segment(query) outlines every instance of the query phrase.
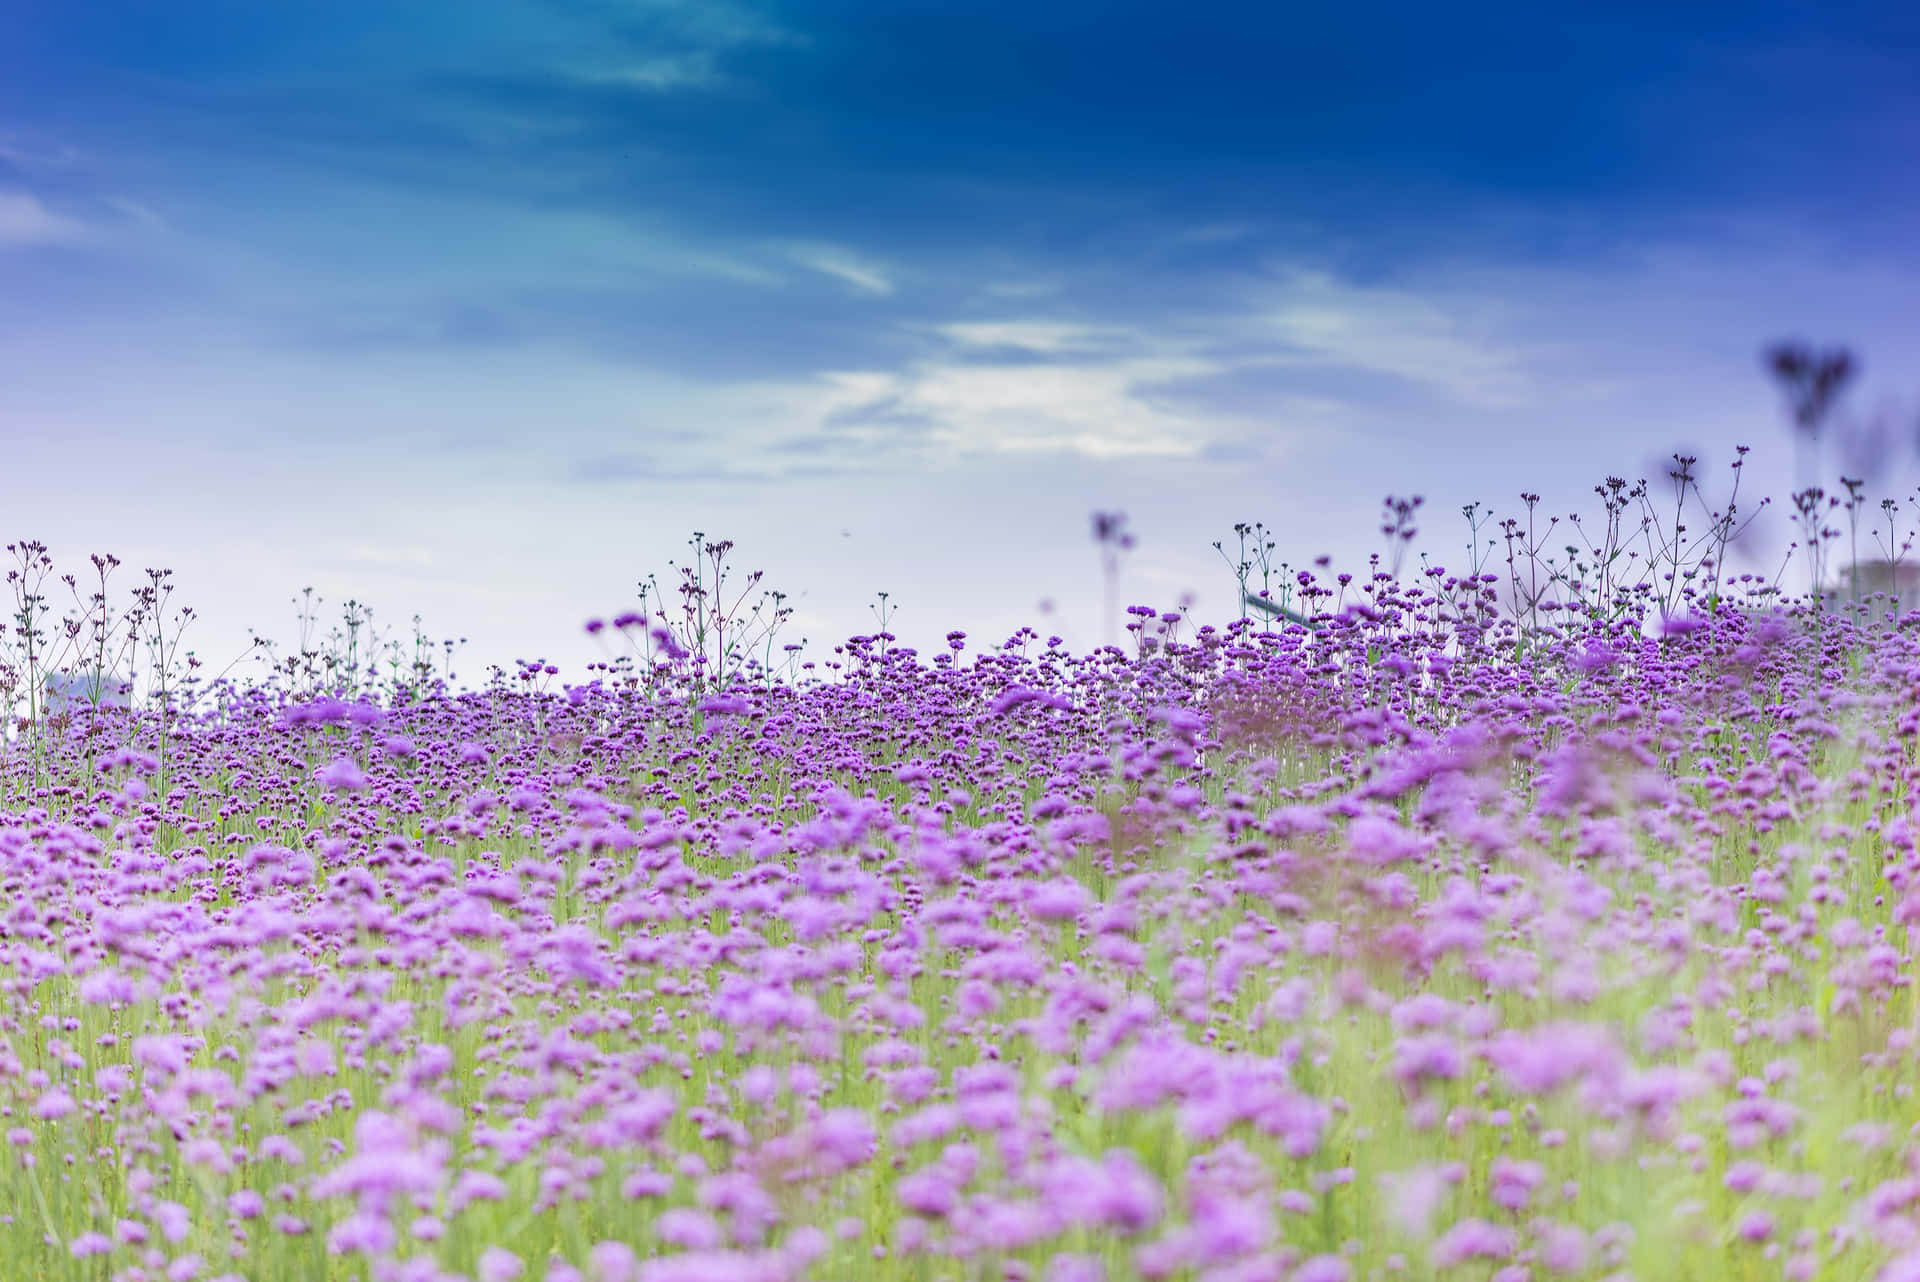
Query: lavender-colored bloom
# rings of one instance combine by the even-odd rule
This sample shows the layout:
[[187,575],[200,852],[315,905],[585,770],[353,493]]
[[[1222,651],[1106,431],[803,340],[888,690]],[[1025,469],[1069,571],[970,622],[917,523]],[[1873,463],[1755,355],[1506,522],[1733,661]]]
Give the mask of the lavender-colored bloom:
[[177,1202],[161,1201],[154,1209],[152,1217],[168,1242],[176,1244],[185,1240],[191,1231],[192,1222],[191,1213],[187,1207]]
[[622,1195],[630,1200],[663,1196],[673,1188],[673,1178],[663,1173],[649,1170],[632,1172],[622,1183]]
[[1545,1168],[1538,1161],[1516,1160],[1503,1155],[1494,1157],[1489,1170],[1489,1195],[1495,1203],[1511,1211],[1517,1211],[1526,1206],[1533,1194],[1545,1178]]
[[796,1271],[802,1271],[832,1250],[832,1240],[825,1230],[813,1224],[801,1224],[788,1233],[782,1245],[782,1256],[793,1265]]
[[1066,698],[1030,688],[1017,686],[1009,689],[996,698],[990,709],[990,715],[1003,716],[1021,707],[1032,704],[1051,709],[1072,711],[1072,702]]
[[639,1261],[633,1249],[623,1242],[607,1240],[598,1243],[589,1250],[589,1274],[594,1282],[634,1282],[639,1270]]
[[1085,886],[1077,880],[1063,878],[1048,881],[1033,887],[1024,898],[1027,914],[1036,920],[1049,922],[1071,920],[1091,908],[1091,897]]
[[784,1275],[753,1255],[730,1251],[699,1251],[650,1259],[641,1266],[638,1282],[778,1282]]
[[1223,1197],[1209,1200],[1197,1209],[1194,1225],[1199,1253],[1202,1259],[1217,1264],[1257,1251],[1266,1245],[1273,1232],[1272,1215],[1262,1201],[1248,1197]]
[[112,1240],[104,1234],[96,1232],[87,1232],[75,1236],[68,1244],[69,1253],[76,1259],[82,1259],[97,1255],[104,1255],[110,1253],[114,1247]]
[[814,1126],[813,1141],[815,1155],[829,1174],[844,1172],[869,1160],[875,1151],[877,1135],[872,1123],[865,1113],[856,1109],[843,1108],[827,1111]]
[[1396,1043],[1392,1073],[1405,1086],[1417,1086],[1426,1079],[1451,1080],[1459,1076],[1465,1065],[1465,1057],[1453,1038],[1444,1035],[1405,1036]]
[[923,1169],[905,1177],[896,1185],[895,1194],[903,1206],[920,1215],[941,1218],[951,1214],[958,1204],[959,1194],[954,1181],[946,1170],[936,1166]]
[[695,1250],[710,1250],[720,1245],[722,1238],[720,1230],[711,1217],[697,1210],[682,1207],[666,1210],[654,1222],[654,1233],[660,1240],[677,1247]]
[[340,758],[316,770],[314,777],[323,787],[349,792],[364,790],[370,782],[358,763],[349,758]]
[[1302,1262],[1292,1275],[1290,1282],[1349,1282],[1352,1275],[1351,1265],[1345,1257],[1332,1254],[1321,1254],[1313,1256]]
[[1146,1231],[1158,1223],[1163,1215],[1165,1196],[1160,1182],[1127,1150],[1115,1150],[1104,1156],[1101,1165],[1105,1180],[1100,1205],[1101,1213],[1107,1224],[1124,1233],[1134,1234]]
[[513,1282],[523,1274],[526,1266],[523,1260],[512,1252],[498,1246],[488,1246],[481,1253],[476,1264],[477,1282]]
[[1553,1273],[1572,1275],[1583,1273],[1588,1269],[1591,1254],[1587,1232],[1576,1226],[1563,1224],[1551,1224],[1537,1233],[1539,1260]]
[[1920,1249],[1913,1249],[1904,1252],[1888,1261],[1874,1276],[1874,1282],[1920,1282]]
[[448,1147],[444,1141],[416,1142],[404,1124],[387,1114],[372,1111],[362,1114],[355,1127],[356,1155],[314,1181],[312,1193],[320,1198],[356,1196],[366,1208],[380,1208],[396,1197],[437,1193],[446,1178],[445,1161]]
[[1354,856],[1377,867],[1415,860],[1425,852],[1427,843],[1417,834],[1389,821],[1370,815],[1354,821],[1347,832],[1347,842]]
[[1050,1257],[1043,1275],[1043,1282],[1106,1282],[1107,1276],[1104,1266],[1098,1258],[1091,1255],[1072,1252],[1062,1252]]
[[361,1254],[371,1257],[384,1255],[392,1250],[397,1241],[397,1235],[388,1219],[383,1215],[362,1210],[353,1213],[336,1224],[327,1237],[327,1250],[331,1255]]
[[1517,1241],[1513,1231],[1478,1218],[1468,1218],[1457,1222],[1432,1242],[1428,1250],[1434,1268],[1445,1269],[1474,1258],[1497,1260],[1510,1258],[1516,1249]]
[[474,1201],[497,1202],[506,1199],[509,1191],[506,1184],[496,1175],[488,1171],[469,1170],[461,1173],[457,1176],[449,1193],[449,1204],[456,1214]]
[[1586,1074],[1609,1075],[1617,1071],[1622,1058],[1611,1036],[1603,1030],[1586,1024],[1559,1022],[1528,1030],[1503,1032],[1489,1042],[1484,1053],[1517,1090],[1530,1094],[1547,1094]]

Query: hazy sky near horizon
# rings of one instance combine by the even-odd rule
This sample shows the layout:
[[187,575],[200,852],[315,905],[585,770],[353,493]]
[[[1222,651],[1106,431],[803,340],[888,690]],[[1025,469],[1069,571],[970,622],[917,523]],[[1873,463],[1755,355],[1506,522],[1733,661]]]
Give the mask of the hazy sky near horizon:
[[[1125,511],[1139,544],[1122,564],[1121,601],[1169,608],[1190,592],[1198,622],[1235,617],[1233,575],[1211,544],[1263,520],[1290,561],[1365,572],[1386,494],[1425,496],[1414,553],[1464,571],[1467,501],[1517,516],[1521,490],[1596,521],[1593,486],[1609,474],[1655,478],[1675,448],[1694,450],[1719,499],[1736,442],[1754,446],[1741,497],[1774,496],[1747,567],[1773,573],[1785,552],[1795,453],[1780,390],[1760,368],[1761,347],[1782,338],[1853,349],[1865,365],[1840,416],[1898,429],[1874,494],[1911,492],[1920,382],[1920,13],[1909,4],[1055,4],[689,0],[333,0],[318,4],[17,0],[0,8],[0,542],[41,539],[67,572],[111,551],[123,592],[155,564],[201,617],[184,638],[215,670],[247,650],[247,630],[291,641],[299,590],[371,604],[378,628],[469,637],[458,671],[543,656],[574,680],[600,652],[581,624],[629,609],[647,572],[668,588],[692,530],[723,538],[798,610],[775,644],[808,638],[811,658],[877,625],[869,606],[887,591],[896,635],[930,654],[953,627],[987,646],[1025,623],[1083,650],[1106,639],[1092,511]],[[1829,449],[1823,481],[1859,464]]]

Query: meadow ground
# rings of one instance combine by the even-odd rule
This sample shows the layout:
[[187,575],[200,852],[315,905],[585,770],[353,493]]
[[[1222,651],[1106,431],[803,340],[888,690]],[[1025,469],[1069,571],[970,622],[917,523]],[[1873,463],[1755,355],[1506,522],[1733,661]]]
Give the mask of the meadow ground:
[[[930,659],[873,635],[791,681],[689,662],[700,632],[561,691],[539,664],[481,690],[340,684],[352,663],[207,688],[197,708],[65,709],[22,726],[0,773],[0,1271],[8,1279],[686,1280],[1023,1279],[1028,1282],[1920,1278],[1919,993],[1912,981],[1920,616],[1773,605],[1770,590],[1696,577],[1615,584],[1602,564],[1501,612],[1493,575],[1295,581],[1314,620],[1210,626],[1138,607],[1125,645],[1076,656],[1028,631],[983,649],[958,632]],[[646,637],[649,618],[630,614],[602,633]]]

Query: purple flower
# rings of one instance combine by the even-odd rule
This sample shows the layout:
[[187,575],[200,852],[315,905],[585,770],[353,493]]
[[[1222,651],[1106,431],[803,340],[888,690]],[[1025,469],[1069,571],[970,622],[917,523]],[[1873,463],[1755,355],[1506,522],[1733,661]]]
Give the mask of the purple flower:
[[69,1252],[74,1258],[83,1259],[91,1256],[108,1254],[114,1249],[112,1240],[100,1232],[87,1232],[76,1236],[69,1243]]
[[1106,1271],[1099,1259],[1091,1255],[1069,1252],[1062,1252],[1050,1258],[1044,1276],[1044,1282],[1106,1282]]
[[1595,1026],[1561,1021],[1524,1031],[1507,1031],[1496,1036],[1485,1047],[1486,1058],[1505,1075],[1515,1089],[1528,1094],[1546,1094],[1579,1077],[1589,1074],[1610,1075],[1618,1070],[1622,1057],[1610,1034]]
[[1043,692],[1024,687],[1015,686],[1002,693],[993,703],[990,708],[991,715],[1001,716],[1027,704],[1042,701],[1047,697]]
[[1478,1218],[1468,1218],[1458,1222],[1434,1241],[1428,1249],[1434,1268],[1445,1269],[1474,1258],[1509,1259],[1516,1249],[1516,1238],[1513,1231]]
[[654,1226],[655,1235],[668,1244],[685,1249],[710,1250],[720,1245],[722,1239],[720,1230],[711,1217],[697,1210],[682,1207],[666,1210],[656,1220]]
[[1212,1263],[1222,1263],[1261,1249],[1271,1237],[1273,1230],[1271,1213],[1261,1199],[1249,1197],[1208,1198],[1197,1210],[1194,1226],[1198,1248],[1203,1259]]
[[1038,921],[1065,921],[1073,919],[1092,907],[1092,897],[1082,882],[1069,878],[1060,878],[1037,884],[1023,897],[1028,915]]
[[1459,1076],[1465,1064],[1464,1055],[1452,1037],[1446,1035],[1404,1036],[1395,1046],[1392,1073],[1405,1086],[1417,1086],[1426,1079],[1451,1080]]
[[383,1208],[395,1197],[436,1193],[446,1179],[445,1161],[449,1146],[439,1139],[417,1146],[404,1123],[384,1113],[373,1111],[362,1113],[355,1126],[356,1155],[313,1182],[312,1191],[315,1197],[355,1196],[366,1209]]
[[1393,822],[1372,816],[1365,816],[1353,821],[1348,830],[1347,842],[1354,855],[1371,865],[1382,866],[1418,859],[1425,853],[1427,846],[1425,839]]
[[766,1282],[767,1278],[783,1276],[754,1256],[732,1251],[697,1251],[659,1257],[646,1261],[641,1267],[639,1282]]
[[187,1207],[177,1202],[163,1201],[156,1206],[152,1214],[164,1237],[171,1243],[183,1242],[191,1231],[191,1215]]
[[1302,1263],[1292,1276],[1291,1282],[1348,1282],[1351,1277],[1351,1266],[1344,1256],[1333,1254],[1321,1254],[1311,1257]]
[[641,1170],[629,1174],[622,1182],[622,1195],[631,1201],[651,1197],[662,1197],[673,1188],[673,1178],[665,1173],[649,1170]]
[[588,1258],[590,1273],[595,1282],[633,1282],[638,1272],[639,1264],[635,1252],[623,1242],[609,1240],[600,1242],[590,1249]]
[[1517,1211],[1526,1206],[1534,1191],[1545,1178],[1545,1169],[1539,1162],[1512,1159],[1503,1155],[1494,1157],[1489,1170],[1489,1196],[1499,1205],[1511,1211]]
[[941,1219],[951,1214],[958,1204],[959,1194],[952,1177],[942,1168],[935,1166],[926,1168],[905,1177],[896,1186],[896,1196],[902,1205],[917,1214]]
[[341,758],[316,770],[314,777],[323,787],[351,792],[365,789],[368,785],[367,777],[359,765],[350,758]]
[[362,1210],[352,1214],[335,1225],[327,1239],[327,1250],[331,1255],[362,1254],[371,1257],[384,1255],[392,1251],[397,1241],[397,1234],[385,1216]]
[[1552,1272],[1564,1274],[1578,1274],[1587,1271],[1591,1254],[1587,1232],[1576,1226],[1563,1224],[1553,1224],[1537,1233],[1537,1248],[1541,1262]]
[[508,1186],[496,1175],[486,1171],[469,1170],[461,1173],[455,1180],[449,1194],[449,1205],[456,1214],[475,1201],[502,1202],[508,1195]]
[[840,1108],[826,1112],[815,1125],[813,1131],[813,1144],[816,1157],[824,1163],[828,1173],[837,1174],[864,1163],[872,1157],[877,1144],[877,1134],[871,1121],[861,1109]]
[[500,1246],[489,1246],[481,1252],[476,1265],[477,1282],[513,1282],[525,1272],[525,1265],[520,1257]]

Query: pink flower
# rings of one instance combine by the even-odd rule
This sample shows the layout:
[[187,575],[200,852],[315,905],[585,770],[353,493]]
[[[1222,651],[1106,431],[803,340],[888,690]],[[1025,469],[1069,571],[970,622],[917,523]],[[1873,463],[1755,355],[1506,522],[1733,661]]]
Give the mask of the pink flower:
[[710,1216],[694,1209],[681,1207],[667,1210],[655,1220],[654,1233],[663,1241],[677,1247],[694,1250],[711,1250],[721,1244],[721,1231]]
[[1293,1275],[1291,1282],[1349,1282],[1352,1267],[1344,1257],[1336,1254],[1321,1254],[1311,1257],[1303,1262]]
[[368,785],[367,777],[358,764],[349,758],[340,758],[317,770],[314,777],[323,787],[344,791],[357,791],[365,789]]
[[959,1195],[953,1181],[946,1171],[938,1167],[929,1167],[903,1178],[896,1186],[896,1196],[902,1205],[918,1214],[939,1218],[949,1215],[958,1204]]
[[87,1232],[74,1237],[69,1244],[69,1252],[74,1258],[81,1259],[91,1256],[109,1254],[113,1249],[113,1243],[106,1235],[96,1232]]
[[1456,1223],[1431,1244],[1430,1257],[1435,1268],[1445,1269],[1474,1258],[1509,1259],[1516,1249],[1516,1238],[1513,1231],[1478,1218],[1467,1218]]
[[476,1265],[476,1274],[479,1282],[513,1282],[525,1272],[525,1265],[521,1258],[500,1246],[490,1246],[481,1252]]

